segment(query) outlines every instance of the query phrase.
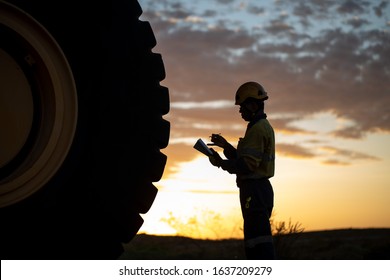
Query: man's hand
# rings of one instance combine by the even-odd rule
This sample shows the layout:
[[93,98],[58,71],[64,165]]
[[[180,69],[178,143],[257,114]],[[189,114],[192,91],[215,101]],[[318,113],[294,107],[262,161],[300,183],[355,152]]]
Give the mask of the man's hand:
[[214,149],[210,148],[210,149],[213,153],[213,155],[211,156],[209,156],[209,160],[212,165],[219,167],[221,166],[223,160],[219,154]]
[[210,138],[213,143],[213,145],[220,146],[218,147],[225,148],[228,143],[226,139],[222,136],[219,134],[212,134],[210,137]]

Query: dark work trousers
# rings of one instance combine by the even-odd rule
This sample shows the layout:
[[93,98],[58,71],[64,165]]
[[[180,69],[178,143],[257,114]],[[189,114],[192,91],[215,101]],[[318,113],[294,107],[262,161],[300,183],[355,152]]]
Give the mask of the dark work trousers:
[[274,195],[272,186],[269,180],[264,178],[265,179],[255,179],[237,180],[237,185],[239,188],[240,202],[244,224],[244,231],[245,251],[247,259],[275,259],[275,251],[271,232],[270,219],[273,207]]

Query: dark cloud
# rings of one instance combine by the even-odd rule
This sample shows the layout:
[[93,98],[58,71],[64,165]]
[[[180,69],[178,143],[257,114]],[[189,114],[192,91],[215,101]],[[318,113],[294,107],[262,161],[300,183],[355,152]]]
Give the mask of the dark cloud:
[[266,10],[265,9],[264,7],[261,7],[253,5],[249,5],[247,8],[248,13],[257,15],[262,14],[264,14]]
[[377,6],[373,7],[375,13],[378,17],[382,17],[383,14],[383,10],[388,6],[389,2],[387,1],[383,1]]
[[304,2],[310,5],[316,10],[321,13],[325,13],[329,11],[328,10],[336,4],[340,2],[339,0],[314,0],[308,1],[302,0],[299,2]]
[[322,19],[327,19],[332,17],[333,9],[337,6],[340,1],[336,0],[309,0],[311,1],[303,0],[297,0],[293,1],[287,0],[279,0],[277,3],[278,6],[282,8],[289,7],[293,11],[293,15],[297,16],[302,20],[308,20],[310,17],[315,20]]
[[359,28],[369,23],[369,21],[368,20],[356,17],[355,17],[353,18],[352,18],[346,21],[347,24],[350,25],[355,28]]
[[202,16],[207,17],[214,17],[218,14],[217,13],[215,10],[211,10],[207,9],[209,10],[205,10],[203,14],[202,15]]
[[312,7],[307,4],[309,3],[301,3],[303,2],[299,3],[294,7],[293,12],[295,16],[306,18],[314,14],[314,11]]
[[217,0],[215,1],[221,4],[230,4],[234,2],[234,0]]
[[361,13],[365,10],[363,4],[359,1],[347,0],[349,1],[344,1],[337,9],[338,12],[345,14]]
[[333,131],[332,134],[333,136],[342,138],[357,139],[361,138],[364,136],[364,132],[360,127],[354,126],[352,127],[350,127],[338,130]]
[[163,15],[169,18],[178,19],[186,19],[189,15],[190,17],[191,13],[183,10],[174,10],[170,11],[165,11]]
[[165,5],[166,8],[162,10],[160,10],[161,16],[168,18],[180,19],[184,19],[191,15],[191,11],[187,10],[185,6],[182,3],[178,2],[174,2],[172,3],[168,2]]
[[313,16],[314,12],[313,8],[308,5],[306,4],[308,3],[299,3],[298,5],[293,8],[293,14],[299,18],[299,21],[301,25],[307,28],[307,27],[311,26],[310,18]]

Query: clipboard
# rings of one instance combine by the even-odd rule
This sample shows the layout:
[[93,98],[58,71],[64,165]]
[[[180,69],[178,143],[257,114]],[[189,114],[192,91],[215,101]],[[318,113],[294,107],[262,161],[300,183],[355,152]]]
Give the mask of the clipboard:
[[210,149],[204,142],[203,140],[199,138],[196,142],[194,146],[193,147],[200,152],[207,156],[213,156],[213,152]]

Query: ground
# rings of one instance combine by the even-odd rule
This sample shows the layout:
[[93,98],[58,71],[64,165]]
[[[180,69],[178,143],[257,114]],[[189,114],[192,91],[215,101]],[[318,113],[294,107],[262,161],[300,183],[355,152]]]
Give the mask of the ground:
[[[390,260],[390,229],[341,229],[339,230],[334,230],[310,232],[305,232],[294,234],[290,234],[274,237],[278,258],[279,259],[312,260],[365,260],[370,260],[383,259]],[[243,241],[239,239],[213,240],[201,240],[175,236],[159,236],[139,234],[129,243],[124,245],[125,251],[119,259],[136,259],[140,260],[155,259],[182,259],[186,260],[195,259],[201,260],[224,259],[245,259],[243,245]]]

